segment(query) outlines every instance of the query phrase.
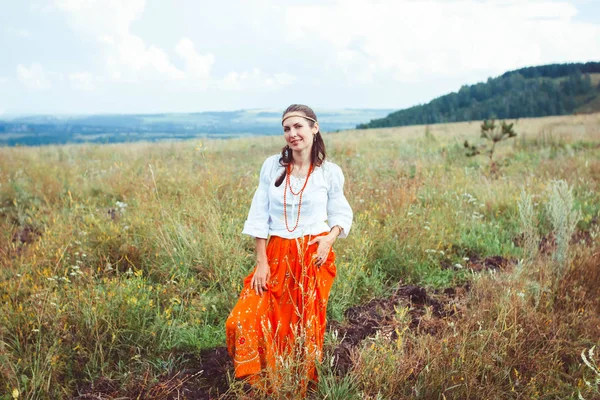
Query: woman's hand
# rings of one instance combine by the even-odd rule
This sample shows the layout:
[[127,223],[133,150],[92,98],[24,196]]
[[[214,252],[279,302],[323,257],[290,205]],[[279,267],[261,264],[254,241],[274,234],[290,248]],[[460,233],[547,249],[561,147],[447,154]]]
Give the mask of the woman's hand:
[[258,296],[262,296],[263,292],[268,291],[267,283],[270,277],[270,268],[267,262],[259,262],[254,273],[251,283],[250,288],[254,290]]
[[337,236],[340,234],[335,232],[334,228],[328,235],[315,237],[315,238],[308,242],[308,246],[318,242],[318,246],[315,256],[314,254],[315,259],[314,264],[318,267],[324,264],[327,259],[330,252],[333,244],[337,238]]
[[250,286],[251,290],[255,290],[256,294],[262,296],[264,291],[268,290],[267,283],[270,277],[270,269],[266,252],[267,240],[263,238],[255,238],[256,249],[257,259],[257,266],[253,275]]

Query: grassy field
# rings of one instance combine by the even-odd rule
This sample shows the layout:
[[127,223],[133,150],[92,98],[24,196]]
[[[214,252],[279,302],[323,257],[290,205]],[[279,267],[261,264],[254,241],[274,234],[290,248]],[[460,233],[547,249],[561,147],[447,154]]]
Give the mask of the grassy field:
[[[487,155],[466,157],[463,142],[480,143],[478,122],[343,132],[325,135],[330,159],[341,165],[346,177],[345,192],[356,214],[351,236],[336,243],[338,273],[328,308],[330,324],[321,378],[309,395],[315,398],[343,399],[525,399],[599,398],[600,304],[600,114],[518,120],[514,128],[519,136],[496,146],[496,172],[490,171]],[[278,152],[284,141],[280,136],[258,138],[149,144],[48,146],[36,148],[0,148],[0,399],[90,398],[176,398],[178,392],[191,398],[219,398],[204,356],[224,345],[224,322],[239,293],[243,277],[254,267],[253,240],[240,234],[264,158]],[[281,397],[296,398],[293,372],[280,371],[289,385],[281,387]],[[244,390],[240,382],[232,382],[227,397],[236,399]],[[227,382],[227,367],[218,375]]]

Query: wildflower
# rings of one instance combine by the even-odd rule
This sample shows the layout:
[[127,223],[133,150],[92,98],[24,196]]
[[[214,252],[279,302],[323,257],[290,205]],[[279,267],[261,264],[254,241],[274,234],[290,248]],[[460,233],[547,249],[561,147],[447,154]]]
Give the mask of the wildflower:
[[20,394],[19,390],[16,388],[14,388],[12,392],[12,395],[13,399],[18,399]]
[[179,298],[175,297],[171,298],[170,300],[172,304],[177,304],[177,305],[181,304],[181,300]]

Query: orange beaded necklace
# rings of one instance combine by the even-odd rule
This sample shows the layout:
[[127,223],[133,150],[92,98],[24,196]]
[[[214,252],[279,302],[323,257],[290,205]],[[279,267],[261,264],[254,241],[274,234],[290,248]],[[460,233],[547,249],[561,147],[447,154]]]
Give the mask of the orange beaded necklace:
[[[306,187],[309,178],[313,170],[313,165],[311,164],[303,186],[298,193],[294,193],[290,183],[291,166],[287,166],[286,183],[284,188],[283,201],[283,207],[284,219],[286,228],[290,233],[295,231],[298,226],[299,222],[302,202],[302,198],[303,192]],[[286,208],[287,204],[287,195],[288,186],[290,191],[294,195],[300,195],[298,206],[298,211],[296,223],[291,231],[288,225],[287,210]]]

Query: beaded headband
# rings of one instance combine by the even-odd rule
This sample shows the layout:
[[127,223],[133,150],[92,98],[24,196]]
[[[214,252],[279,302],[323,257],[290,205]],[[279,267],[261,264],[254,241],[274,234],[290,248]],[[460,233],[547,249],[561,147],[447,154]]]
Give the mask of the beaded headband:
[[287,119],[291,117],[299,117],[307,119],[316,123],[317,121],[317,120],[300,113],[296,113],[292,112],[285,115],[282,120],[282,126],[284,122]]

